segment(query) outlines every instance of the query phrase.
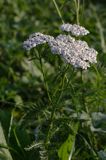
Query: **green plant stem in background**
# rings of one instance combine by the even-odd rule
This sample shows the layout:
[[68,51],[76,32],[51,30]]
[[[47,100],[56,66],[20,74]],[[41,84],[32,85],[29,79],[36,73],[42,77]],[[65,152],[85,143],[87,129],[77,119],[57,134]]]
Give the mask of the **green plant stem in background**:
[[97,23],[96,24],[99,31],[98,34],[99,32],[101,43],[101,47],[104,53],[106,53],[106,45],[105,40],[104,29],[102,25],[101,21],[97,13],[96,8],[92,3],[91,6],[91,7],[93,11],[94,16],[96,19]]
[[101,43],[101,47],[104,53],[106,53],[106,45],[105,41],[104,30],[100,21],[97,15],[97,26],[99,30],[100,37]]
[[8,133],[8,142],[9,144],[10,135],[11,137],[11,132],[13,121],[13,111],[15,110],[12,110],[11,115],[10,123]]
[[74,0],[76,12],[76,19],[78,26],[80,24],[79,21],[79,16],[80,4],[80,0]]
[[63,21],[62,15],[58,6],[55,0],[52,0],[54,4],[58,14],[63,24],[64,24],[64,19]]
[[93,67],[96,73],[97,81],[97,85],[99,88],[100,85],[101,77],[99,72],[96,66],[94,64]]

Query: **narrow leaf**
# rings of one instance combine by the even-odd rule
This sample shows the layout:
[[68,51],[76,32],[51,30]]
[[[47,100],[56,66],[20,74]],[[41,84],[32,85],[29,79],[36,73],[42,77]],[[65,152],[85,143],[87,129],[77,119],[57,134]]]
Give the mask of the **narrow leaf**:
[[74,127],[73,130],[74,134],[70,134],[67,139],[62,145],[58,151],[58,155],[60,159],[61,160],[71,160],[73,152],[74,152],[75,140],[76,135],[77,133],[78,127],[78,123],[73,126]]

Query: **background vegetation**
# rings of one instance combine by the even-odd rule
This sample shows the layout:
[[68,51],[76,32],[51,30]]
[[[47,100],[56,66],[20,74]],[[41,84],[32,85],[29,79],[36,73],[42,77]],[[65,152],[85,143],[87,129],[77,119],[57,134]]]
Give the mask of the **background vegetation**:
[[[62,32],[58,29],[62,23],[55,6],[52,0],[0,0],[0,79],[0,160],[41,160],[45,159],[52,160],[68,160],[69,155],[71,160],[106,160],[106,10],[106,6],[105,1],[81,1],[80,4],[79,20],[81,25],[87,28],[90,32],[90,34],[83,38],[88,42],[89,46],[94,47],[98,52],[98,64],[85,71],[75,70],[71,65],[67,66],[60,57],[52,55],[48,46],[44,45],[37,48],[37,51],[32,49],[30,53],[25,51],[22,47],[22,43],[28,36],[30,34],[34,32],[39,32],[55,36]],[[63,20],[67,23],[76,23],[76,8],[74,0],[56,0],[57,4],[61,12]],[[41,56],[38,59],[37,56]]]

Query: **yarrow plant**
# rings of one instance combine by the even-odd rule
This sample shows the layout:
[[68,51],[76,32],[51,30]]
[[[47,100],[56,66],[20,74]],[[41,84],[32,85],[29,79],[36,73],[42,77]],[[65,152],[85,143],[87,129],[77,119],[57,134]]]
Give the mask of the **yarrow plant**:
[[[106,160],[106,79],[106,62],[105,64],[106,54],[105,33],[106,33],[104,20],[106,7],[95,3],[86,1],[76,0],[66,1],[68,0],[46,0],[41,2],[40,0],[30,1],[13,1],[9,0],[5,8],[1,0],[1,23],[0,27],[2,36],[1,37],[0,53],[1,61],[1,78],[0,82],[1,86],[0,111],[0,160],[82,160]],[[24,35],[28,36],[22,44],[24,48],[22,51],[20,47],[20,41]],[[72,24],[65,22],[71,18]],[[42,27],[47,28],[44,32],[40,30]],[[100,52],[100,56],[96,51],[97,47]],[[36,25],[36,33],[32,33]],[[24,55],[23,50],[28,53]],[[59,26],[57,29],[52,26]],[[12,24],[10,28],[7,24]],[[91,38],[94,42],[90,43]],[[56,23],[55,19],[59,20]],[[90,46],[95,46],[94,49]],[[20,31],[18,35],[16,33]]]
[[74,36],[69,35],[60,34],[55,38],[49,35],[47,35],[40,33],[35,33],[31,34],[27,40],[25,42],[24,40],[23,46],[26,50],[30,50],[31,48],[35,47],[40,44],[48,43],[51,49],[51,52],[54,54],[58,54],[62,57],[63,57],[66,62],[73,65],[75,68],[79,68],[86,69],[91,66],[89,65],[97,62],[97,51],[94,49],[89,47],[87,43],[87,42],[80,40],[74,39],[76,38],[75,37],[82,36],[86,35],[90,32],[83,27],[75,24],[72,24],[74,25],[68,23],[60,26],[60,29],[63,31],[69,32],[73,35]]

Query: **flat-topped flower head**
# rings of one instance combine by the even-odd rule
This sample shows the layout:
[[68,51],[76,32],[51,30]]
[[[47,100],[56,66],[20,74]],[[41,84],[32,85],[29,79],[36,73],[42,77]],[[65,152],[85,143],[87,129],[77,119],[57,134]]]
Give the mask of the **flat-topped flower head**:
[[[52,53],[61,55],[67,63],[72,64],[75,68],[79,68],[86,69],[89,67],[90,67],[90,63],[95,63],[97,62],[96,58],[97,56],[97,52],[93,48],[89,48],[88,44],[84,41],[78,40],[72,41],[68,41],[69,37],[70,36],[63,35],[63,36],[62,38],[62,34],[59,38],[59,36],[53,41],[49,42],[49,43]],[[60,38],[61,36],[61,40]]]
[[[49,35],[45,35],[41,33],[33,33],[35,34],[31,34],[27,40],[23,43],[23,47],[27,50],[29,50],[34,47],[35,47],[40,44],[48,43],[51,49],[51,52],[54,54],[59,54],[67,63],[71,64],[76,68],[80,68],[85,69],[89,68],[91,63],[96,63],[97,61],[97,51],[92,48],[91,49],[85,41],[77,40],[73,37],[69,35],[60,34],[55,38]],[[76,36],[85,35],[89,33],[90,32],[83,27],[75,24],[74,25],[68,24],[64,24],[60,26],[63,31],[67,31],[70,32],[74,35]]]
[[73,35],[77,37],[78,36],[83,36],[89,34],[89,31],[83,27],[79,25],[75,24],[72,25],[72,24],[67,23],[62,25],[61,24],[60,29],[63,31],[71,32],[72,34]]

